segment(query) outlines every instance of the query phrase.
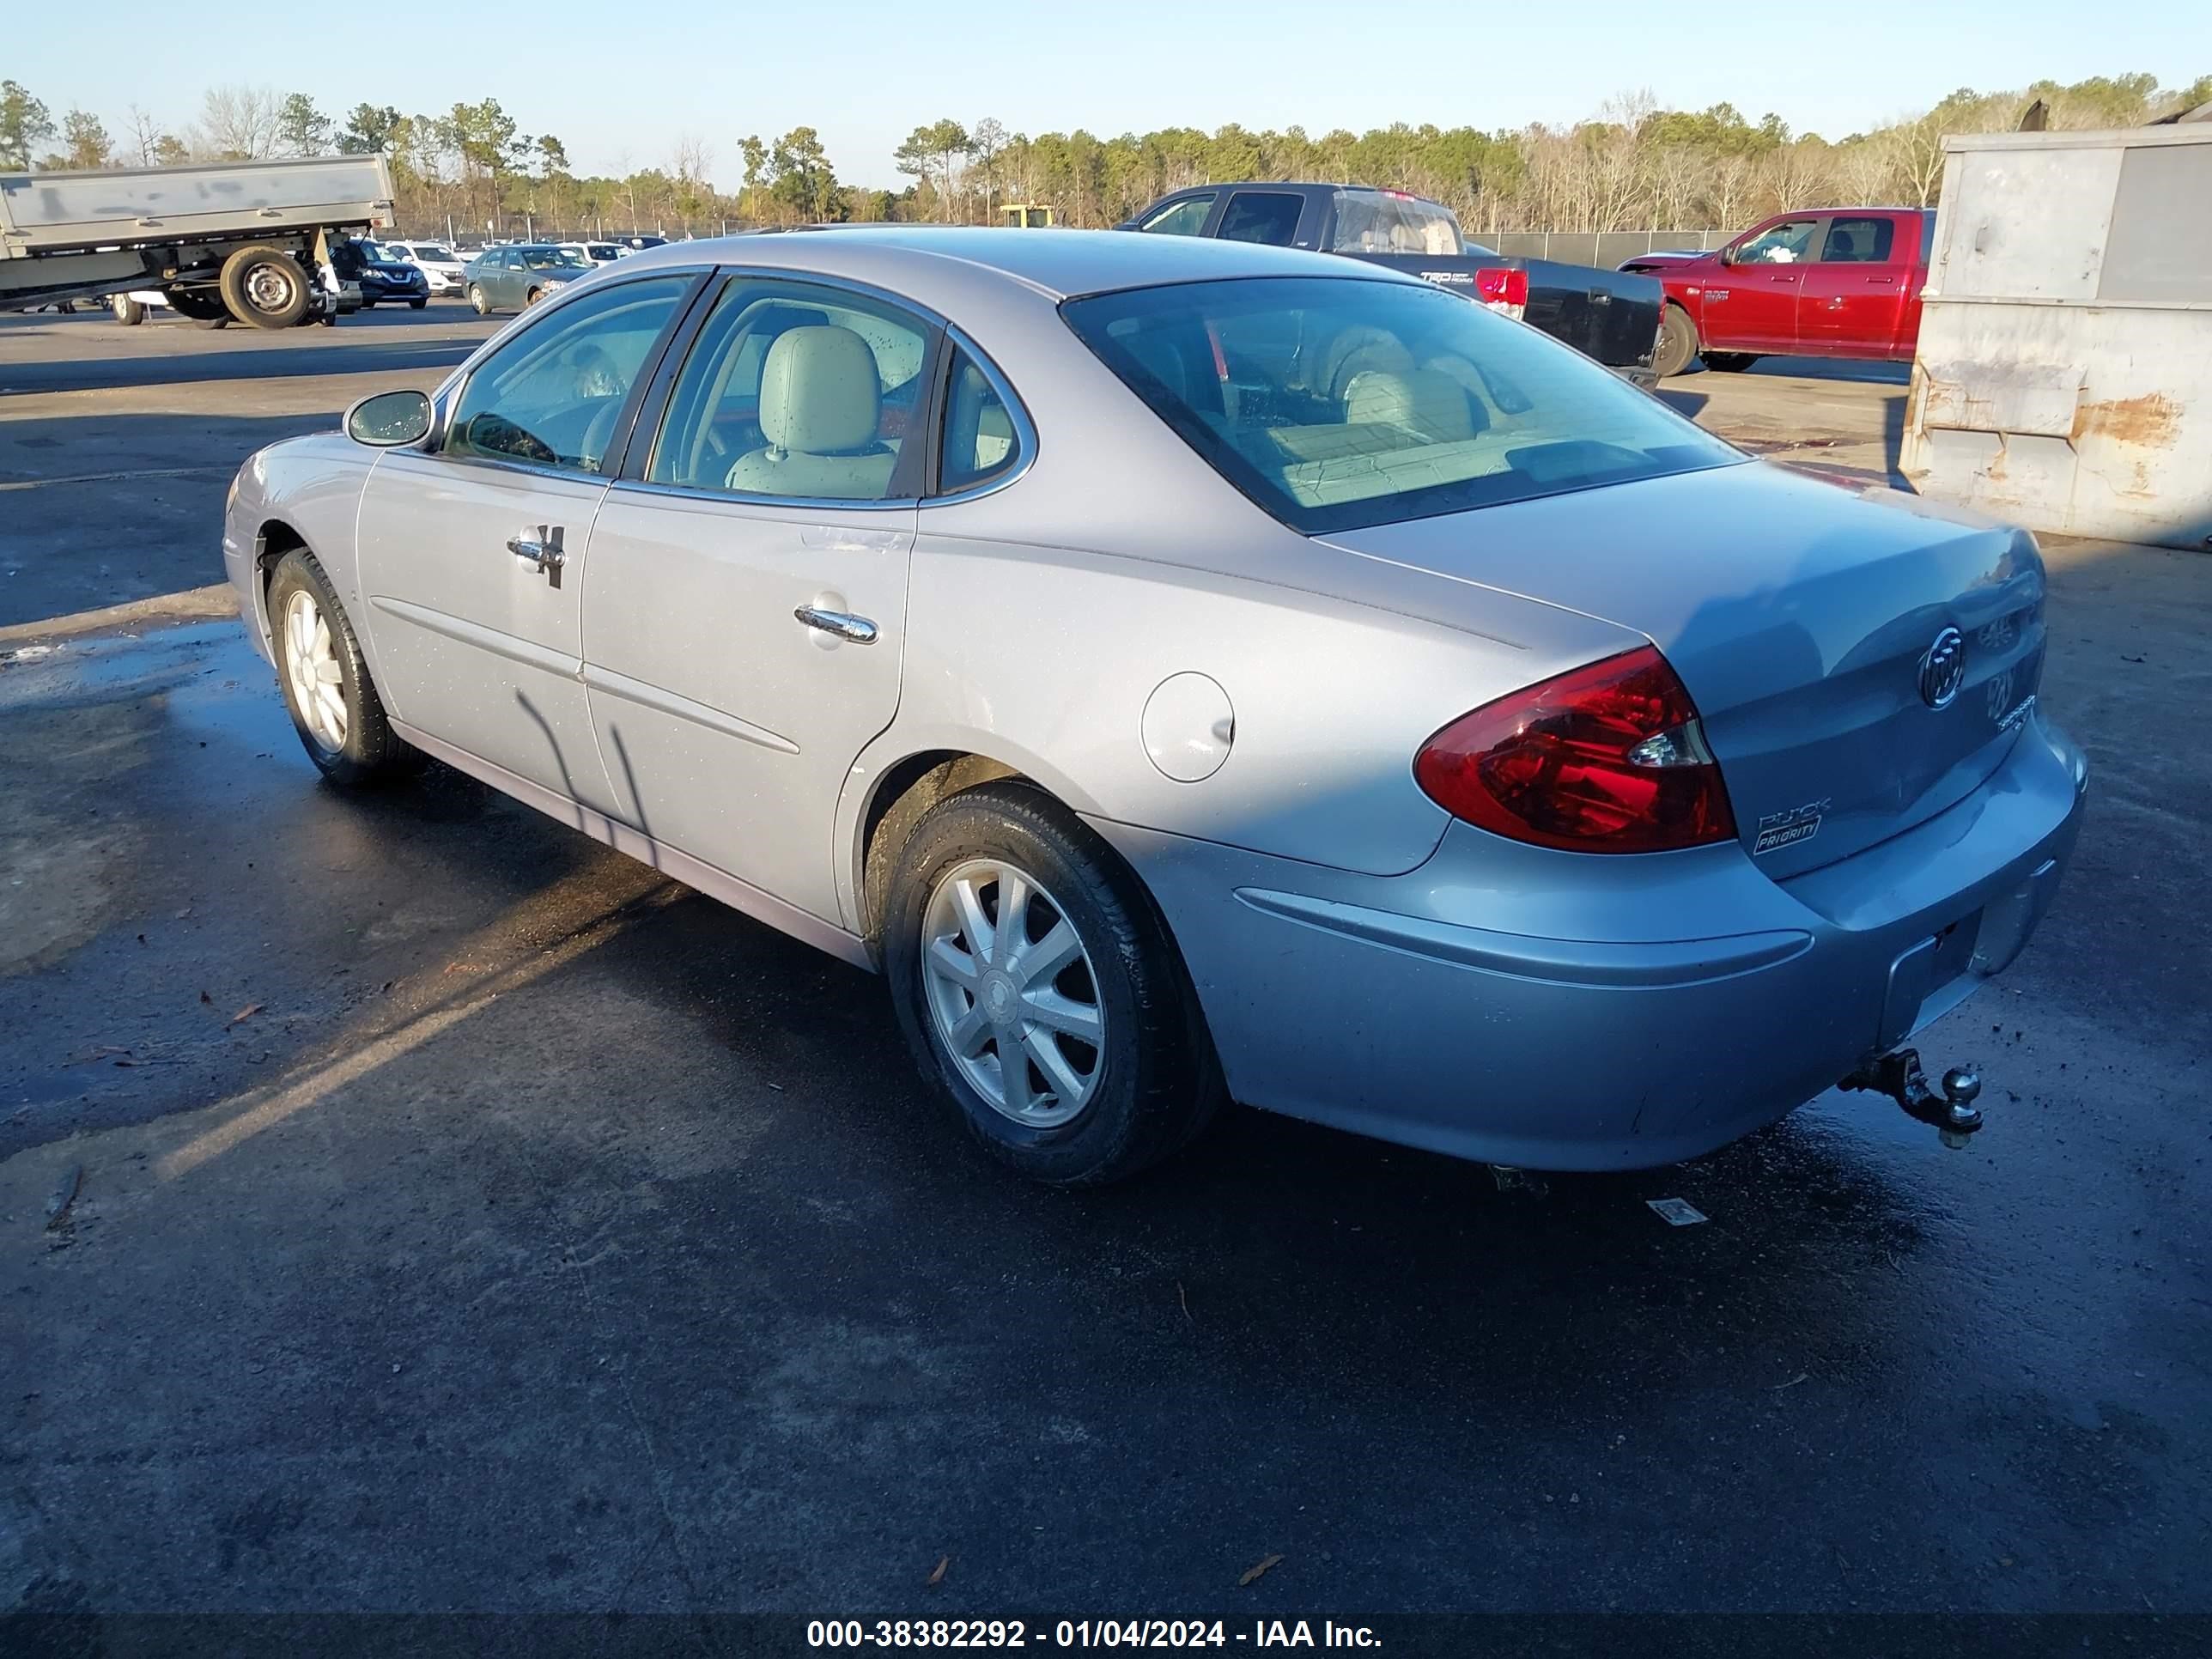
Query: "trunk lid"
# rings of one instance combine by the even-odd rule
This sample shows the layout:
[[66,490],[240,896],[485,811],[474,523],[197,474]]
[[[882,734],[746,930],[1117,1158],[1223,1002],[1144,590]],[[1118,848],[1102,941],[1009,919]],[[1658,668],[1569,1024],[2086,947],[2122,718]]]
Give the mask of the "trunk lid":
[[1659,646],[1690,692],[1726,781],[1743,847],[1777,880],[1833,862],[1902,832],[1963,799],[2000,765],[2035,702],[2045,653],[2045,570],[2027,532],[1944,513],[1904,495],[1863,497],[1766,463],[1751,463],[1350,532],[1322,538],[1349,551],[1547,602],[1636,630]]

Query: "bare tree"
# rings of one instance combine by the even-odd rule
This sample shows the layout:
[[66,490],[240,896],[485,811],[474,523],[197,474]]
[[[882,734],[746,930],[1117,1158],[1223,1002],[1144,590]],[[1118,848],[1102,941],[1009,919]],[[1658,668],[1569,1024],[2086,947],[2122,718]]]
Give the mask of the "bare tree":
[[198,127],[199,149],[217,160],[262,159],[273,153],[279,134],[283,99],[272,88],[232,84],[210,88],[204,94]]
[[128,108],[129,152],[136,155],[137,165],[149,167],[161,164],[162,142],[166,135],[159,122],[145,109],[133,102]]
[[980,175],[984,193],[984,222],[991,222],[994,210],[994,197],[998,182],[999,159],[1007,146],[1008,136],[1002,124],[994,118],[986,117],[976,124],[969,136],[975,169]]

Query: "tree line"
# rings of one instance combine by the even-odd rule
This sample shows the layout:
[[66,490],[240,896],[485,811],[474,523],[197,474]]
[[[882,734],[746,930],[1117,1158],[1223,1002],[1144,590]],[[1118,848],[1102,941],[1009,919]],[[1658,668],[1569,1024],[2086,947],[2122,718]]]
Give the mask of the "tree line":
[[606,175],[577,175],[557,135],[529,132],[494,98],[416,115],[368,102],[334,116],[305,94],[237,85],[209,88],[193,120],[174,127],[132,106],[118,137],[95,113],[72,107],[58,118],[23,86],[0,79],[0,167],[98,167],[329,154],[381,154],[391,161],[404,228],[416,234],[538,228],[704,234],[735,226],[866,220],[994,222],[1009,203],[1051,206],[1062,224],[1111,226],[1169,191],[1208,182],[1279,178],[1356,182],[1406,190],[1445,202],[1476,236],[1507,231],[1731,228],[1767,213],[1825,201],[1933,205],[1940,190],[1945,134],[2009,130],[2028,118],[2054,128],[2126,127],[2212,101],[2212,74],[2171,88],[2148,72],[1989,93],[1960,88],[1925,112],[1832,142],[1767,114],[1754,122],[1726,102],[1699,112],[1661,109],[1647,93],[1620,96],[1580,123],[1498,131],[1401,124],[1364,132],[1176,128],[1102,138],[1084,131],[1024,135],[988,117],[969,124],[949,117],[915,127],[892,159],[911,184],[896,192],[841,183],[816,128],[735,142],[733,189],[715,184],[716,152],[698,134],[680,135],[663,161]]

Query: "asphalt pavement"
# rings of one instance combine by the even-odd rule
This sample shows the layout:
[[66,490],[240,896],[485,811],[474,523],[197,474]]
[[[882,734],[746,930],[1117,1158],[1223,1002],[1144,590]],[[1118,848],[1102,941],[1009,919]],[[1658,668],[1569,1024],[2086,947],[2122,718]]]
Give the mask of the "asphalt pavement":
[[[1879,1100],[1828,1093],[1772,1129],[1693,1164],[1632,1176],[1520,1180],[1240,1109],[1172,1167],[1103,1194],[1037,1191],[972,1155],[921,1091],[878,984],[449,772],[361,801],[321,787],[235,623],[198,620],[0,647],[0,1609],[1198,1613],[1239,1620],[1429,1609],[2197,1613],[2212,1610],[2212,1152],[2205,689],[2212,684],[2212,561],[2157,549],[2054,543],[2048,704],[2094,757],[2093,815],[2058,903],[2021,962],[1922,1040],[1931,1064],[1980,1063],[1990,1126],[1956,1153]],[[245,451],[389,384],[433,384],[483,326],[446,309],[264,337],[51,317],[0,326],[0,625],[210,581],[222,489]],[[1768,375],[1686,375],[1668,393],[1721,430],[1819,439],[1876,469],[1896,384]],[[1648,1203],[1670,1197],[1707,1218],[1672,1227]]]

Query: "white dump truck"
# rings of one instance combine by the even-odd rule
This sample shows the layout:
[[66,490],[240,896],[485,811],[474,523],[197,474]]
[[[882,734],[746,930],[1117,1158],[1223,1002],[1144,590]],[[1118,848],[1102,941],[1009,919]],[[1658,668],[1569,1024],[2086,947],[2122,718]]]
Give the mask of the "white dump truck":
[[180,315],[204,323],[231,320],[261,328],[285,328],[347,310],[345,288],[328,276],[330,247],[338,241],[394,225],[393,185],[387,161],[374,155],[240,162],[190,167],[46,173],[0,172],[0,309],[15,309],[158,289]]

